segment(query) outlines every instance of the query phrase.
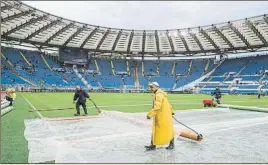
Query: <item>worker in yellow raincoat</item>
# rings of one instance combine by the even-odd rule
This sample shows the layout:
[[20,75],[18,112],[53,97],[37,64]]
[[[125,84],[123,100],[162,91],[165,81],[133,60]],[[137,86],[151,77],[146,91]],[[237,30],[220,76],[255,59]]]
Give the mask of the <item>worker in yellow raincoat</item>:
[[10,85],[9,85],[6,91],[7,97],[6,95],[6,100],[7,100],[11,103],[8,105],[12,106],[13,104],[13,102],[16,97],[15,89]]
[[162,90],[159,88],[159,84],[157,82],[153,82],[149,84],[150,91],[155,94],[154,95],[154,101],[153,108],[149,111],[147,115],[147,119],[149,119],[153,118],[152,135],[151,144],[150,146],[146,146],[144,147],[148,150],[152,150],[156,149],[156,145],[165,145],[169,143],[169,146],[165,148],[168,149],[173,149],[174,147],[174,131],[172,115],[174,115],[174,112],[172,107],[168,101],[167,97],[167,93]]

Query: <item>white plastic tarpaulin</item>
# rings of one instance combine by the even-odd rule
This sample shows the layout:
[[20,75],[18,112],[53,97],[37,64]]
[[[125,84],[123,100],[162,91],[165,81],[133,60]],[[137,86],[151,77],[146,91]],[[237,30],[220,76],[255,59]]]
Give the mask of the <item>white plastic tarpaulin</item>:
[[[217,109],[213,110],[204,110],[182,111],[177,112],[175,116],[178,120],[200,132],[204,137],[203,141],[198,142],[176,136],[175,143],[175,149],[170,151],[166,150],[163,146],[158,147],[156,151],[145,152],[144,145],[149,145],[151,140],[151,124],[152,120],[146,120],[146,113],[124,113],[113,111],[105,111],[97,117],[76,118],[76,120],[70,119],[43,119],[25,120],[26,129],[25,136],[28,142],[29,152],[29,163],[37,163],[51,161],[55,160],[55,163],[267,163],[268,159],[267,155],[268,151],[268,147],[267,143],[268,139],[268,114],[266,113],[239,111],[230,111],[227,109]],[[175,129],[187,129],[174,121]]]

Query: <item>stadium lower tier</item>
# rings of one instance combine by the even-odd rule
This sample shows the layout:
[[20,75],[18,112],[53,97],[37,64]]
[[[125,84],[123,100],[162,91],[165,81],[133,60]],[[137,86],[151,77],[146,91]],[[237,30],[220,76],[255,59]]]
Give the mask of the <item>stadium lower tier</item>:
[[[157,81],[162,89],[167,90],[175,90],[182,89],[200,78],[204,78],[201,82],[197,82],[194,86],[198,86],[203,92],[207,92],[213,90],[217,87],[221,88],[223,92],[237,91],[241,93],[252,91],[256,92],[260,89],[267,90],[267,85],[265,84],[268,80],[268,55],[256,57],[248,57],[239,59],[226,59],[222,64],[214,64],[214,59],[165,60],[158,61],[146,60],[117,60],[91,59],[86,67],[78,68],[77,73],[71,65],[66,66],[59,62],[55,58],[36,51],[22,50],[11,48],[3,47],[1,52],[2,58],[1,64],[2,68],[2,85],[9,85],[40,86],[47,87],[73,87],[77,85],[85,87],[108,89],[121,89],[136,88],[147,90],[149,82]],[[206,83],[201,85],[197,83]],[[237,83],[241,85],[236,87]]]

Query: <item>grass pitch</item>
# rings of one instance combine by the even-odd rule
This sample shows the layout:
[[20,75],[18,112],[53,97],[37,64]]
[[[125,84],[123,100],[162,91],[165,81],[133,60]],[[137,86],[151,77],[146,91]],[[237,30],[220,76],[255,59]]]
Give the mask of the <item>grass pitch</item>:
[[[100,109],[109,110],[115,110],[123,112],[145,112],[151,109],[152,105],[152,100],[153,98],[151,94],[136,94],[108,93],[92,93],[91,97]],[[36,109],[57,108],[73,107],[73,109],[67,110],[49,111],[45,111],[39,112],[45,117],[68,117],[72,116],[75,112],[75,105],[72,101],[73,97],[73,93],[24,93],[25,98],[27,98]],[[179,94],[169,94],[168,98],[174,109],[175,110],[180,110],[199,109],[204,108],[202,104],[202,99],[210,99],[213,97],[209,95],[201,95]],[[247,106],[268,107],[267,103],[268,99],[266,98],[259,99],[255,96],[231,96],[227,95],[222,97],[222,102],[225,104]],[[93,104],[87,99],[87,103],[88,111],[89,115],[97,115],[97,111]],[[81,114],[83,114],[83,110],[81,106],[80,108]],[[29,105],[29,110],[34,108]]]
[[[15,109],[13,111],[2,117],[2,140],[1,144],[2,156],[1,163],[28,163],[28,153],[27,142],[24,137],[24,129],[25,131],[24,120],[27,119],[39,118],[37,112],[30,112],[28,111],[34,108],[24,99],[26,98],[36,109],[74,107],[69,110],[47,111],[41,111],[42,116],[51,118],[54,117],[71,117],[76,112],[72,101],[74,93],[18,93],[17,98],[14,104]],[[111,93],[92,93],[91,97],[100,109],[109,110],[115,110],[123,112],[148,112],[152,107],[152,100],[153,98],[151,94],[133,94]],[[168,98],[175,110],[203,109],[202,100],[205,99],[210,99],[213,97],[209,95],[194,94],[196,95],[180,94],[169,94]],[[231,96],[227,95],[222,97],[222,103],[227,104],[245,106],[254,106],[268,108],[268,97],[263,97],[259,99],[255,96]],[[97,111],[93,104],[89,101],[87,103],[88,111],[89,115],[97,115]],[[81,106],[81,114],[83,114],[83,110]]]

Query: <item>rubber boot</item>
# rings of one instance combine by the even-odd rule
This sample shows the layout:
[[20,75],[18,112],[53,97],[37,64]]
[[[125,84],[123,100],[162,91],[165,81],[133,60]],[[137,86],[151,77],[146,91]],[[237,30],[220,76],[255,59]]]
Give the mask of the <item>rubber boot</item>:
[[165,148],[168,150],[174,149],[175,145],[174,147],[174,137],[170,142],[169,146]]
[[156,149],[156,146],[155,145],[151,145],[149,146],[145,146],[145,147],[147,151],[154,150]]
[[154,143],[151,141],[151,145],[147,146],[145,146],[145,147],[147,151],[154,150],[156,149],[156,146],[152,144]]

